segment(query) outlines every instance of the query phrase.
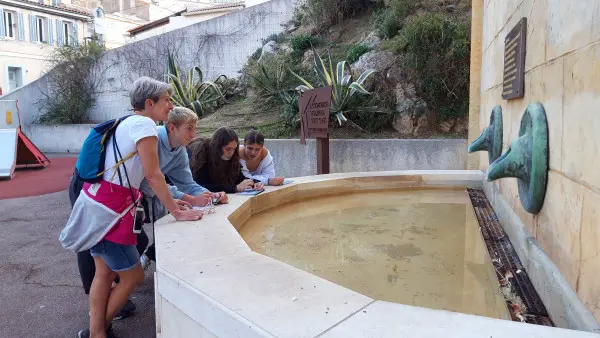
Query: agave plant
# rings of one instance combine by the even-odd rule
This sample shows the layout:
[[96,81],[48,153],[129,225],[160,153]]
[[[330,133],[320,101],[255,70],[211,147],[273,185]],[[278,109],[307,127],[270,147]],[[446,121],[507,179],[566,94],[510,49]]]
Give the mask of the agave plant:
[[[356,81],[352,82],[352,73],[349,65],[347,61],[339,61],[334,70],[331,55],[329,52],[329,65],[327,67],[325,62],[313,48],[314,60],[314,68],[319,78],[324,85],[333,87],[332,94],[332,99],[330,109],[331,113],[335,114],[340,125],[344,122],[348,121],[344,114],[347,105],[350,99],[355,93],[370,94],[362,85],[368,77],[376,71],[373,69],[369,69],[363,72]],[[314,89],[313,85],[297,74],[290,70],[290,72],[298,78],[304,84],[297,87],[295,89],[302,92],[307,90]]]
[[258,92],[264,104],[271,104],[279,99],[282,100],[282,95],[288,91],[284,88],[283,81],[285,74],[285,70],[282,64],[277,65],[269,71],[262,63],[258,63],[258,70],[257,74],[249,74],[249,77],[258,89]]
[[225,75],[221,75],[214,81],[203,81],[203,74],[199,67],[193,67],[188,70],[185,76],[185,83],[180,75],[180,72],[175,62],[173,55],[169,52],[168,59],[168,80],[173,86],[175,90],[173,97],[175,105],[182,106],[191,109],[201,118],[203,114],[206,106],[225,98],[220,88],[219,84],[222,79],[228,80]]

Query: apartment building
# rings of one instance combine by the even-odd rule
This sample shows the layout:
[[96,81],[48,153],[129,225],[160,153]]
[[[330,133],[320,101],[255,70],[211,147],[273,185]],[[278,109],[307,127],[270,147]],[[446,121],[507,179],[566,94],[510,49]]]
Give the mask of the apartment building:
[[69,8],[59,0],[41,0],[37,2],[24,0],[0,0],[0,96],[39,78],[47,69],[47,58],[55,47],[66,45],[75,45],[82,41],[89,36],[88,27],[92,22],[92,15],[86,11]]
[[129,30],[129,42],[138,41],[188,26],[236,11],[241,10],[245,8],[245,2],[238,2],[215,4],[200,4],[204,7],[189,7],[165,17],[134,28]]

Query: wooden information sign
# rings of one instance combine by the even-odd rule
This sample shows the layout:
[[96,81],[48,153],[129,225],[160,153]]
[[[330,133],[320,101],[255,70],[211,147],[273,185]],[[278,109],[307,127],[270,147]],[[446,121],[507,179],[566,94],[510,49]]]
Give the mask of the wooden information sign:
[[330,106],[333,86],[328,86],[314,89],[303,92],[299,99],[299,103],[301,123],[301,144],[306,144],[306,138],[316,138],[317,144],[317,174],[325,174],[329,173],[329,146],[328,129],[330,113]]
[[523,17],[512,30],[508,34],[505,39],[504,65],[503,82],[503,89],[502,98],[507,100],[515,98],[519,98],[524,96],[524,78],[525,58],[527,27],[526,27],[527,19]]

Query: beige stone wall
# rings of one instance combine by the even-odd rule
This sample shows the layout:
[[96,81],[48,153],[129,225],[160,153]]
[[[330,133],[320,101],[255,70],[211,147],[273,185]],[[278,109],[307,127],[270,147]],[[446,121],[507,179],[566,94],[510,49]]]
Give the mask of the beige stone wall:
[[[482,54],[483,8],[484,0],[472,0],[471,47],[470,74],[469,120],[468,135],[469,145],[480,135],[479,126],[479,115],[481,95],[481,76]],[[479,156],[469,156],[467,164],[467,169],[471,170],[479,168]]]
[[[492,107],[502,105],[504,130],[504,150],[518,135],[521,117],[527,105],[539,100],[545,107],[549,125],[550,169],[546,199],[542,211],[534,216],[524,211],[519,200],[516,179],[503,179],[494,183],[530,232],[538,241],[589,309],[600,321],[600,285],[597,281],[600,270],[600,0],[484,0],[483,12],[482,60],[479,116],[471,109],[472,119],[478,119],[480,132],[487,126]],[[527,17],[527,40],[525,76],[525,98],[506,101],[501,98],[502,86],[504,38],[522,17]],[[487,152],[469,155],[478,157],[480,169],[486,170],[488,166]]]

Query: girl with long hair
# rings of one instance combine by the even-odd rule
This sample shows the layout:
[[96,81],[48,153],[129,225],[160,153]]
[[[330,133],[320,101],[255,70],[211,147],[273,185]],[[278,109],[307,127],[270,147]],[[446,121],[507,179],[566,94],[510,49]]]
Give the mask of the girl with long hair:
[[258,180],[248,179],[243,175],[238,152],[239,139],[234,130],[228,127],[221,127],[215,131],[211,138],[200,138],[191,143],[188,147],[188,154],[190,157],[190,166],[194,180],[199,184],[212,191],[223,191],[227,193],[231,193],[242,192],[247,189],[262,190],[265,186]]

